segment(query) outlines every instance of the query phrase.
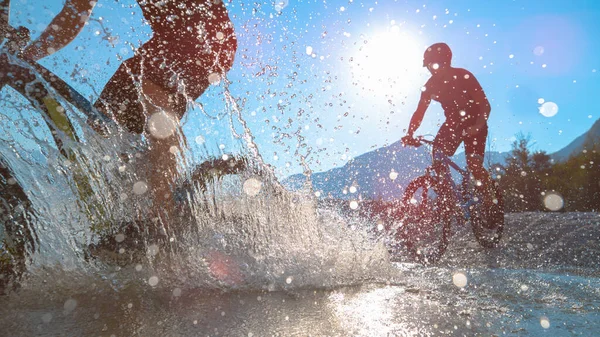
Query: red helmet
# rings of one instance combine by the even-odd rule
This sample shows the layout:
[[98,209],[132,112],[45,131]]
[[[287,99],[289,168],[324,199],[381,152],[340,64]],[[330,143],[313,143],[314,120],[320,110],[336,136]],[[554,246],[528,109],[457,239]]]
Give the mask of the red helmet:
[[435,43],[426,49],[423,60],[423,66],[425,67],[430,64],[434,64],[436,63],[441,66],[445,65],[448,66],[451,64],[452,52],[449,46],[445,43]]

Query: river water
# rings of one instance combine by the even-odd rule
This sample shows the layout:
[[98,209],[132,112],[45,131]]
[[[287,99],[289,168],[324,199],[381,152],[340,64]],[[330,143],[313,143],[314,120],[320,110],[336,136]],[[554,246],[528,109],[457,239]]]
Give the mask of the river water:
[[[385,251],[375,243],[368,245],[352,235],[358,230],[347,227],[343,231],[352,243],[313,241],[311,250],[301,251],[291,249],[259,258],[226,249],[201,250],[167,255],[162,261],[156,261],[162,253],[157,253],[153,262],[119,266],[99,262],[84,268],[66,268],[60,265],[36,267],[18,292],[0,298],[0,322],[5,336],[351,336],[541,336],[593,336],[600,332],[600,287],[598,259],[580,254],[598,254],[599,214],[508,214],[506,236],[501,247],[486,251],[477,247],[474,240],[465,229],[459,230],[446,256],[438,265],[426,267],[406,261],[391,262]],[[531,240],[531,226],[549,234],[552,239]],[[585,235],[576,241],[565,226],[584,228]],[[323,227],[338,227],[341,223],[321,217]],[[581,238],[588,247],[574,246]]]

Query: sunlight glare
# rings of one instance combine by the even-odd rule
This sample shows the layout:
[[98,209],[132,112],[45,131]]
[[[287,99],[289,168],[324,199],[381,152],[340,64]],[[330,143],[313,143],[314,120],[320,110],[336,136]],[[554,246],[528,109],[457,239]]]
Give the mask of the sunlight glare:
[[421,77],[422,71],[422,49],[419,42],[400,30],[398,26],[393,26],[389,31],[376,34],[367,40],[358,53],[354,56],[351,68],[353,78],[364,90],[365,95],[371,96],[374,94],[400,96],[405,92],[421,86],[423,81]]

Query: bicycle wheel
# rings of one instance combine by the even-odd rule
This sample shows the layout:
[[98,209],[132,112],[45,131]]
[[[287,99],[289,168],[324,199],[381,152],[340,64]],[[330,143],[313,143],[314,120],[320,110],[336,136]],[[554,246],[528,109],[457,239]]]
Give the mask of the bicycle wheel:
[[471,220],[471,224],[474,235],[478,243],[483,247],[488,248],[492,248],[496,247],[501,239],[504,226],[504,206],[503,197],[499,187],[496,183],[492,181],[491,184],[492,187],[487,195],[483,195],[481,202],[477,202]]
[[407,187],[402,202],[402,212],[401,219],[395,233],[396,240],[400,241],[414,259],[423,264],[429,264],[437,262],[445,252],[447,247],[451,228],[451,200],[446,196],[437,177],[426,175],[413,180]]

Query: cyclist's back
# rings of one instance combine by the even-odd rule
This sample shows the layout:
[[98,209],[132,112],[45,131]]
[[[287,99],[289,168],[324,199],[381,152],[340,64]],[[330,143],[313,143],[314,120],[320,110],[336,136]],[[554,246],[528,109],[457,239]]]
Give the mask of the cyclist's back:
[[467,69],[450,67],[433,75],[424,86],[425,93],[429,95],[432,99],[440,103],[444,111],[447,123],[458,125],[472,126],[483,112],[476,106],[471,98],[471,92],[474,90],[482,90],[474,76]]

